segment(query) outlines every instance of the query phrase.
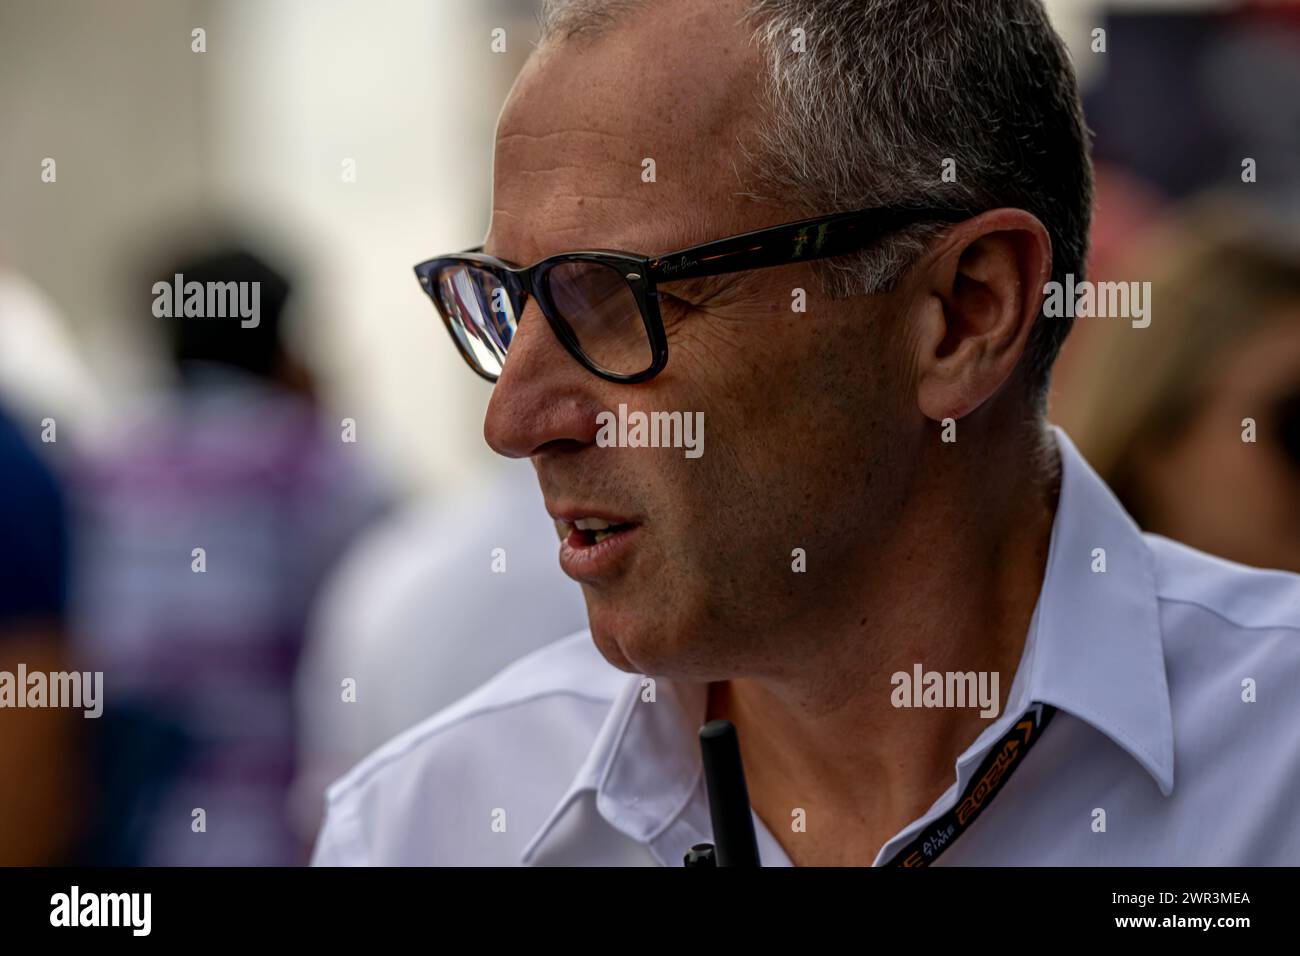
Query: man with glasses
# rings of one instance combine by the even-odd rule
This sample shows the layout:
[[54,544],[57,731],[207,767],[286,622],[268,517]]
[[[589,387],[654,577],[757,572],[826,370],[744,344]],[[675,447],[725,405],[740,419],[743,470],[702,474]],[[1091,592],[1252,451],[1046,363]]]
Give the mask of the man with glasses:
[[[499,454],[531,459],[560,537],[560,566],[583,587],[591,628],[516,663],[478,691],[379,750],[333,787],[315,858],[321,864],[679,864],[690,847],[713,838],[696,731],[723,717],[738,729],[763,865],[1300,863],[1300,830],[1284,796],[1300,774],[1292,699],[1300,671],[1300,587],[1293,576],[1240,569],[1140,533],[1063,434],[1043,420],[1050,369],[1070,322],[1041,316],[1044,283],[1082,276],[1092,193],[1086,138],[1070,62],[1037,0],[718,0],[552,0],[543,5],[543,40],[513,88],[497,127],[492,225],[482,246],[422,261],[415,273],[468,366],[494,385],[484,435]],[[600,416],[623,406],[642,413],[703,413],[710,440],[698,460],[661,447],[597,441]]]

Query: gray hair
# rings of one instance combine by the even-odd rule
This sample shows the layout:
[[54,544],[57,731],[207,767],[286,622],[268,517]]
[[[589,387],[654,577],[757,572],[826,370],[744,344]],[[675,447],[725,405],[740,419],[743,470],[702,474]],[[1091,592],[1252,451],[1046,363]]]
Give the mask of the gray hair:
[[[1069,55],[1038,0],[750,0],[745,18],[763,57],[764,114],[740,151],[759,198],[780,195],[812,215],[883,205],[951,205],[976,211],[1005,206],[1027,209],[1043,222],[1053,245],[1052,280],[1083,279],[1092,201],[1092,176],[1087,135]],[[942,226],[924,223],[894,234],[860,254],[817,264],[825,292],[838,298],[888,291],[900,278]],[[542,0],[541,19],[543,42],[597,33],[651,0]],[[1070,328],[1070,319],[1040,316],[1026,346],[1026,374],[1040,408],[1045,399],[1051,367]],[[942,181],[945,164],[953,170],[955,182]]]

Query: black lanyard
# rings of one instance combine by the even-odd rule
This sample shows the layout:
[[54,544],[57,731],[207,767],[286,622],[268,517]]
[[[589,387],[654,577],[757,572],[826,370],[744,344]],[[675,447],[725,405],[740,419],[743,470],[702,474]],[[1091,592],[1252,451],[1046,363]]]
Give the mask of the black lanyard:
[[964,832],[991,802],[1037,740],[1056,712],[1056,707],[1040,703],[1030,707],[988,753],[955,806],[929,825],[882,866],[927,867]]

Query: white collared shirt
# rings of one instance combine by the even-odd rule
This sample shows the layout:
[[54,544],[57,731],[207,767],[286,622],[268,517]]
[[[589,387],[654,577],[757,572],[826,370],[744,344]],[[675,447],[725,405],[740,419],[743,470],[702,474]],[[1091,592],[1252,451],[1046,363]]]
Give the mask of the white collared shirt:
[[[952,787],[880,849],[876,864],[888,861],[920,830],[952,807],[988,751],[1035,701],[1053,704],[1060,711],[995,799],[935,862],[940,865],[1300,865],[1300,576],[1245,568],[1140,531],[1059,428],[1062,482],[1045,577],[1007,705],[957,760]],[[707,686],[658,679],[653,702],[643,700],[643,678],[613,669],[583,631],[523,658],[474,693],[383,746],[330,788],[326,816],[312,862],[319,865],[680,865],[689,846],[712,839],[697,742]],[[755,815],[760,854],[765,866],[789,865],[788,857],[763,821]]]

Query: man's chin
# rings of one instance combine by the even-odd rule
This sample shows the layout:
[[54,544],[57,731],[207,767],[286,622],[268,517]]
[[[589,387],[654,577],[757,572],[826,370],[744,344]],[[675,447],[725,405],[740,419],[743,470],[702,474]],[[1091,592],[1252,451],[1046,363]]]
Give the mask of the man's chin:
[[635,662],[636,656],[628,652],[640,642],[639,637],[645,626],[644,619],[621,608],[612,607],[607,597],[595,597],[585,587],[588,611],[588,618],[592,639],[597,649],[613,667],[631,673],[642,673]]
[[712,669],[707,662],[699,659],[704,642],[691,639],[692,627],[686,622],[668,617],[660,607],[659,612],[633,613],[597,605],[589,599],[589,620],[593,643],[612,666],[629,673],[688,680],[704,679],[701,672]]
[[595,646],[611,665],[626,672],[640,674],[652,673],[650,669],[666,655],[671,656],[670,649],[664,645],[670,640],[664,632],[667,622],[647,612],[641,612],[618,606],[606,598],[587,595],[589,624]]

